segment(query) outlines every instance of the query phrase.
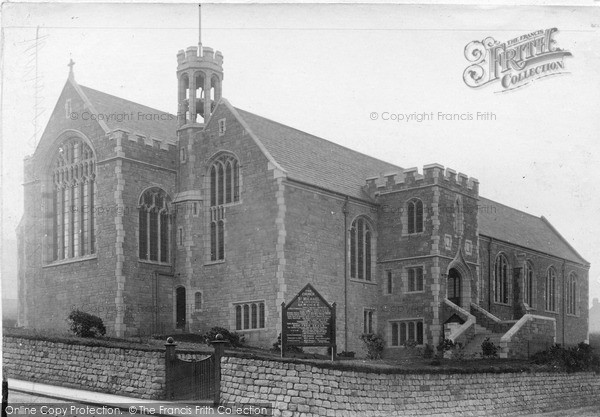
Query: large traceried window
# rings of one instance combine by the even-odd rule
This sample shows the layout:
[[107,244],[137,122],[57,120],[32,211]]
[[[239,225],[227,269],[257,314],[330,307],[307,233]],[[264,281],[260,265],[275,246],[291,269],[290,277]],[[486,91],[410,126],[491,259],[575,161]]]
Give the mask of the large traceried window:
[[496,258],[494,269],[494,299],[496,303],[509,304],[509,266],[508,262],[506,258],[503,254],[499,254]]
[[552,266],[548,270],[546,278],[545,297],[545,309],[548,311],[556,311],[556,271]]
[[534,283],[535,279],[534,274],[534,270],[533,265],[528,260],[525,264],[524,275],[524,302],[530,307],[534,307]]
[[225,211],[222,206],[226,204],[239,202],[240,196],[240,174],[238,161],[232,155],[224,154],[215,160],[210,167],[210,261],[217,261],[224,260],[225,256],[225,217]]
[[372,245],[372,233],[371,228],[368,222],[365,218],[359,217],[353,221],[350,232],[350,248],[351,278],[369,281],[371,281]]
[[423,232],[423,204],[421,200],[413,199],[408,202],[407,206],[408,224],[408,233],[410,234]]
[[223,155],[213,162],[210,171],[210,203],[211,207],[239,201],[240,194],[239,191],[239,165],[237,160],[231,155]]
[[96,253],[95,242],[95,229],[96,163],[95,156],[89,145],[79,138],[70,138],[61,143],[56,152],[51,166],[52,188],[51,216],[52,222],[51,261],[61,260],[89,255]]
[[567,278],[566,299],[567,314],[576,315],[577,313],[577,277],[575,273],[571,272]]
[[170,198],[165,191],[157,187],[153,187],[145,191],[140,198],[138,210],[139,220],[139,259],[153,262],[170,263],[170,242],[171,226],[170,221],[171,217],[170,212]]

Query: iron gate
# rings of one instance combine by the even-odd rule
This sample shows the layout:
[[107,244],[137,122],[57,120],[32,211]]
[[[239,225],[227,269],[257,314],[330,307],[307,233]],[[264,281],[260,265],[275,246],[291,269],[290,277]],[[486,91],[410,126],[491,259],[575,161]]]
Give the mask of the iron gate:
[[215,349],[215,353],[205,358],[198,360],[185,360],[177,357],[176,345],[170,337],[166,344],[166,400],[197,400],[211,401],[215,403],[219,403],[220,393],[220,362],[224,347],[221,342],[212,342]]

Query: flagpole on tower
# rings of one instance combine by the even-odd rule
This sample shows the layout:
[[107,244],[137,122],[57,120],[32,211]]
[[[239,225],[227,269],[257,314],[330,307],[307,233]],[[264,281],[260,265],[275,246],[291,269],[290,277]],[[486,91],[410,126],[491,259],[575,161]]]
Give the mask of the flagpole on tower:
[[201,4],[199,4],[199,12],[198,16],[199,22],[198,20],[199,26],[199,50],[200,54],[199,55],[201,54],[202,46],[201,26]]

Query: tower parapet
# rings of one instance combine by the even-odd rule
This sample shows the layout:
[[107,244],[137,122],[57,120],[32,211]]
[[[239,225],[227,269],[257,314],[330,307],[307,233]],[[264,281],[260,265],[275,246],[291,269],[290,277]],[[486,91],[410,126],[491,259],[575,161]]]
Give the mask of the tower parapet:
[[178,126],[204,124],[212,113],[217,101],[222,97],[223,63],[223,54],[219,51],[215,51],[209,47],[203,47],[200,43],[198,47],[194,46],[189,47],[185,50],[180,50],[177,54],[178,102]]
[[452,189],[461,190],[469,195],[478,196],[479,181],[462,173],[457,174],[455,170],[448,168],[436,163],[423,166],[423,174],[418,173],[418,168],[409,168],[390,173],[382,174],[377,177],[367,178],[364,190],[373,198],[380,195],[413,188],[431,185],[436,185],[445,186]]

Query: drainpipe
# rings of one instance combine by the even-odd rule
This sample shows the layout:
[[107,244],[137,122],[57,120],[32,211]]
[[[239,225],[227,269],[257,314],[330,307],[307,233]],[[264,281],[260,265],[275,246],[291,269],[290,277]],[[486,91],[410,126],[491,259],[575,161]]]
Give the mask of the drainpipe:
[[348,247],[347,236],[348,232],[347,223],[348,209],[348,205],[349,197],[345,196],[345,201],[343,205],[342,211],[344,215],[344,349],[347,353],[348,349],[348,327],[347,329],[348,321],[348,305],[347,301],[348,297],[347,280]]
[[565,345],[565,331],[566,319],[566,298],[565,289],[566,279],[565,275],[566,265],[566,261],[567,260],[563,259],[562,272],[562,342],[563,348]]
[[493,238],[490,237],[490,239],[488,243],[488,311],[491,312],[491,308],[492,300],[491,301],[492,293],[491,291],[492,275],[491,254],[491,250],[492,246]]

